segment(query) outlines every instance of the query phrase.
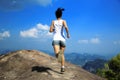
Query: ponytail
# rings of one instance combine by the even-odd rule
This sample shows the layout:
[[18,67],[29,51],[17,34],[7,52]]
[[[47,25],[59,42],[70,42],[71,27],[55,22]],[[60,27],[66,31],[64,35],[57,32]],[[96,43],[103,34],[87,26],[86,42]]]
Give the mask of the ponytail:
[[66,10],[63,8],[58,8],[55,13],[56,14],[56,18],[58,18],[62,17],[62,11]]

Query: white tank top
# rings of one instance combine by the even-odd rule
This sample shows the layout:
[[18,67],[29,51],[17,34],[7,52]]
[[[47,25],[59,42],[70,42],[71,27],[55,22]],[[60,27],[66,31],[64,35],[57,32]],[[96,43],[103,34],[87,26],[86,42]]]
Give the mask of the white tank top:
[[53,40],[60,40],[65,41],[65,38],[63,28],[64,28],[63,25],[63,20],[62,19],[60,20],[55,20],[54,23],[54,29]]

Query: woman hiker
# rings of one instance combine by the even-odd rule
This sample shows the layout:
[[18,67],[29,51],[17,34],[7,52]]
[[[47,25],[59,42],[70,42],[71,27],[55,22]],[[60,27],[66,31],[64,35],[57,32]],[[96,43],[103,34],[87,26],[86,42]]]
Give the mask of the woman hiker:
[[64,30],[65,29],[66,30],[67,38],[71,38],[70,37],[67,25],[66,21],[61,18],[62,16],[62,11],[64,11],[64,9],[62,8],[58,8],[55,13],[56,17],[56,20],[53,20],[51,24],[50,29],[49,31],[54,33],[53,36],[52,47],[53,45],[54,51],[56,58],[58,58],[58,60],[61,64],[61,72],[64,72],[65,71],[65,67],[64,64],[65,66],[65,61],[64,52],[66,45],[65,40],[66,42],[65,38],[63,29]]

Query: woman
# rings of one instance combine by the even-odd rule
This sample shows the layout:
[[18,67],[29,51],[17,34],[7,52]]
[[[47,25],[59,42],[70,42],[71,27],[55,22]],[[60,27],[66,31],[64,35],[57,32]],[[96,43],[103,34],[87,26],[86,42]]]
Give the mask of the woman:
[[66,46],[65,42],[65,38],[64,34],[63,29],[65,29],[67,34],[67,38],[69,38],[70,37],[67,25],[66,21],[61,18],[62,16],[62,11],[64,11],[64,9],[62,8],[58,8],[55,13],[56,17],[56,20],[53,20],[51,26],[50,25],[50,30],[48,31],[53,32],[54,32],[52,45],[53,45],[54,50],[56,57],[57,59],[58,57],[58,61],[61,62],[61,72],[64,72],[65,70],[65,65],[64,67],[65,63],[64,52]]

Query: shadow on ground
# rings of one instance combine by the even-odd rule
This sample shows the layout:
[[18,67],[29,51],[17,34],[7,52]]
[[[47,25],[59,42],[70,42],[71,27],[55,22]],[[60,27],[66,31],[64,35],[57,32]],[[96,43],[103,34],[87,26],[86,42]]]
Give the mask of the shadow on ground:
[[33,66],[32,69],[32,73],[33,71],[42,72],[40,73],[44,72],[49,73],[47,74],[52,75],[49,71],[52,71],[56,73],[61,74],[61,73],[52,69],[48,67],[42,66]]

